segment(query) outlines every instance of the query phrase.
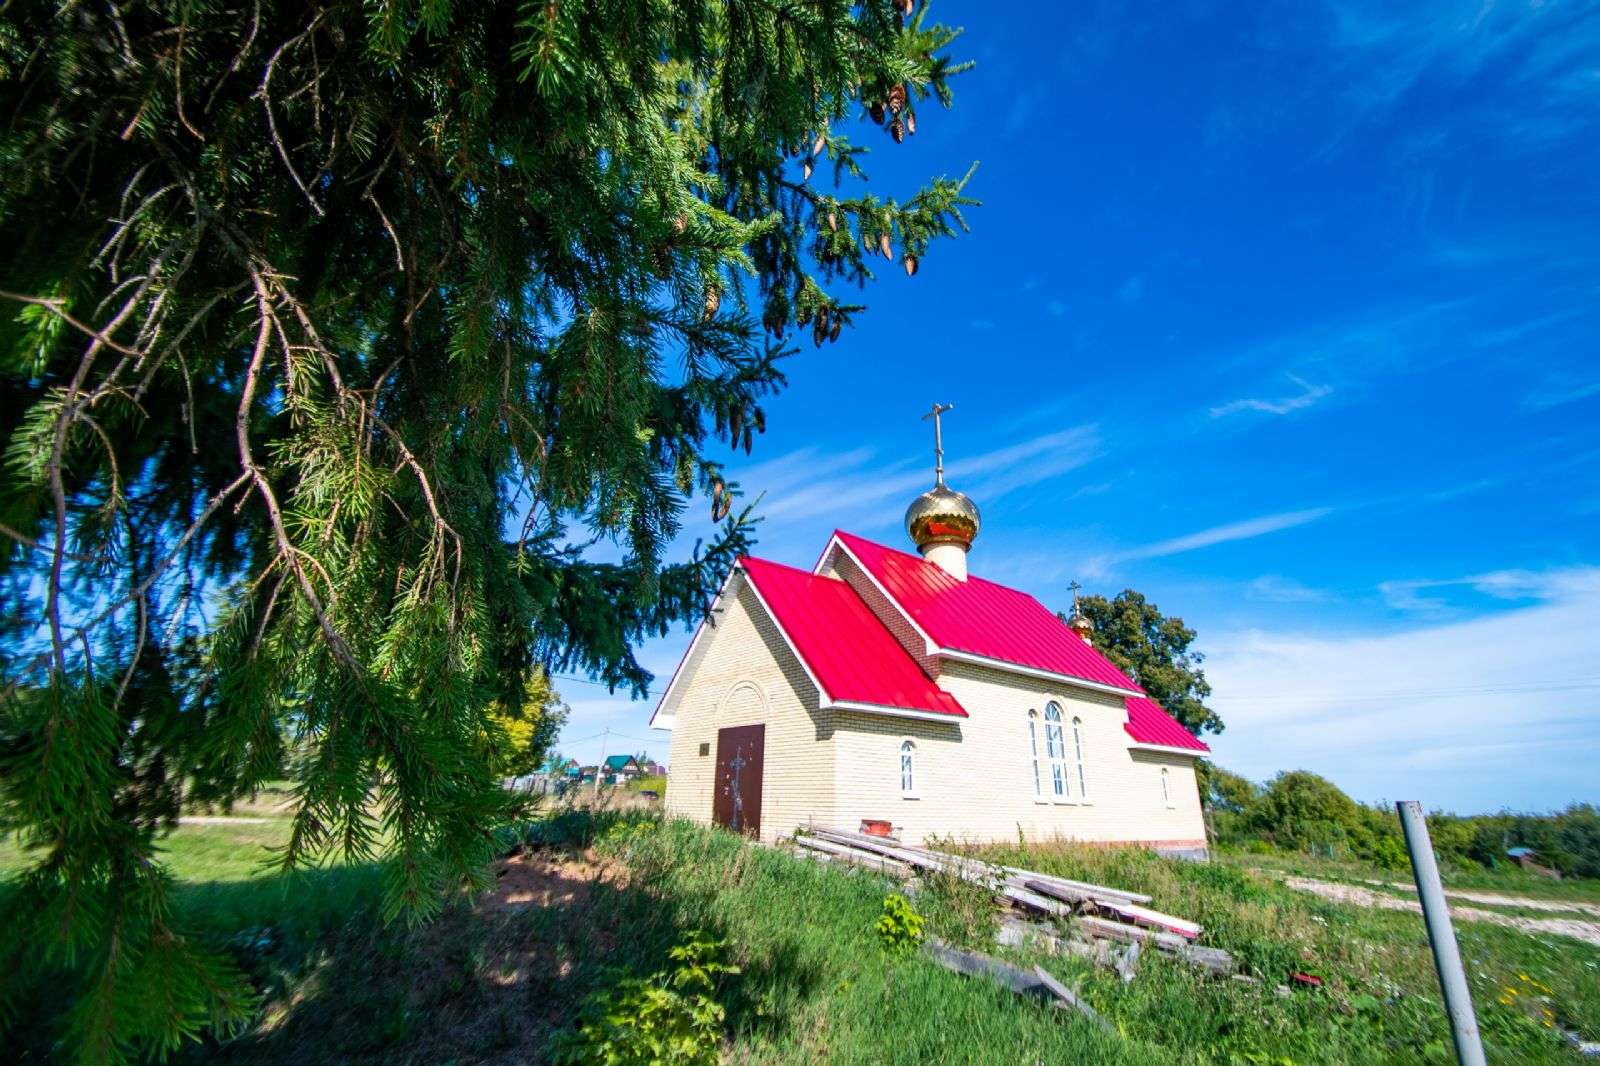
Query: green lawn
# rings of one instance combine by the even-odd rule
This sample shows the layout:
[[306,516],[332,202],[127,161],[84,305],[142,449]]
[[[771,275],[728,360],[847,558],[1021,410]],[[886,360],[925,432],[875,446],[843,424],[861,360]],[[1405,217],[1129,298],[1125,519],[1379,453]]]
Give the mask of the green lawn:
[[[380,874],[373,866],[345,866],[292,876],[258,874],[265,847],[281,839],[282,822],[183,826],[170,842],[169,858],[183,880],[178,898],[196,935],[226,946],[263,992],[258,1023],[231,1043],[194,1046],[183,1058],[250,1062],[543,1060],[554,1038],[570,1028],[585,995],[667,965],[667,950],[689,929],[707,929],[724,938],[743,972],[728,985],[729,1059],[741,1063],[1044,1063],[1343,1064],[1450,1061],[1449,1042],[1420,917],[1332,903],[1286,889],[1273,876],[1229,862],[1203,866],[1165,861],[1145,853],[1053,846],[989,849],[995,858],[1153,894],[1156,906],[1204,923],[1204,942],[1228,948],[1261,985],[1215,980],[1151,953],[1130,985],[1080,959],[996,949],[992,944],[993,908],[966,885],[929,883],[913,898],[936,936],[1050,968],[1114,1023],[1114,1034],[987,984],[948,973],[920,953],[894,958],[880,947],[873,927],[886,893],[898,887],[880,876],[825,866],[716,832],[633,814],[576,812],[537,826],[537,866],[586,871],[540,906],[502,891],[498,905],[458,905],[427,927],[385,926],[377,917]],[[1492,1062],[1584,1062],[1542,1023],[1547,1016],[1591,1039],[1600,1038],[1600,951],[1568,939],[1463,923],[1458,932]],[[25,1011],[19,1059],[45,1055],[54,1005],[46,988]],[[1298,969],[1323,977],[1325,988],[1279,997],[1273,988]]]

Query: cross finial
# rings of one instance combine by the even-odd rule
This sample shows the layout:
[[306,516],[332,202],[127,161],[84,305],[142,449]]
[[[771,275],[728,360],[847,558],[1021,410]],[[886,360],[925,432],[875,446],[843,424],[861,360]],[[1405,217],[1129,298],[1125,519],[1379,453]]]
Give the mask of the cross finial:
[[953,409],[954,404],[946,404],[934,403],[928,413],[922,416],[922,420],[933,419],[935,434],[936,468],[936,486],[940,487],[944,485],[943,475],[944,471],[943,462],[942,436],[940,416],[945,412]]

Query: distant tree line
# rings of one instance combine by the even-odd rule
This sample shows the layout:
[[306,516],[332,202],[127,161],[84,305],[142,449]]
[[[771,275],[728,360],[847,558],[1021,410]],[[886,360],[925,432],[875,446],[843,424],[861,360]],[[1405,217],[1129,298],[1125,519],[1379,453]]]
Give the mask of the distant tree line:
[[[1408,862],[1402,832],[1394,809],[1357,802],[1325,778],[1305,770],[1282,772],[1263,785],[1211,764],[1203,775],[1208,812],[1216,842],[1224,848],[1302,852],[1366,861],[1385,868],[1404,868]],[[1531,848],[1538,862],[1570,877],[1600,877],[1600,808],[1576,802],[1560,812],[1548,814],[1502,813],[1464,816],[1439,811],[1427,815],[1431,839],[1442,862],[1491,869],[1513,864],[1510,848]]]

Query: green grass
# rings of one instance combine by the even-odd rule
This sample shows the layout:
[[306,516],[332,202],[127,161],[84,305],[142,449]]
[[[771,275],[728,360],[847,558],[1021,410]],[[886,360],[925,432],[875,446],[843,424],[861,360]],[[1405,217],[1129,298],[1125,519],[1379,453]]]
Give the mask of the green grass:
[[[262,991],[262,1010],[252,1029],[226,1044],[214,1041],[187,1050],[184,1060],[250,1062],[543,1060],[556,1036],[571,1027],[585,996],[667,966],[667,950],[692,928],[723,936],[742,973],[727,986],[729,1061],[745,1063],[1057,1062],[1227,1064],[1449,1062],[1449,1043],[1423,928],[1417,915],[1344,906],[1291,891],[1265,873],[1230,862],[1205,866],[1164,861],[1144,852],[1050,846],[986,849],[991,858],[1150,893],[1156,906],[1204,923],[1204,942],[1229,949],[1261,985],[1220,981],[1151,952],[1130,985],[1083,960],[993,947],[994,910],[982,893],[963,883],[928,882],[911,899],[935,936],[1050,969],[1114,1023],[1110,1036],[1079,1018],[941,969],[920,951],[899,958],[883,950],[873,929],[886,894],[901,887],[879,875],[822,865],[717,832],[631,813],[572,811],[536,823],[526,836],[541,857],[575,871],[585,855],[605,870],[601,882],[572,883],[553,906],[471,906],[461,900],[430,926],[384,925],[376,915],[380,872],[373,866],[336,867],[292,876],[258,873],[278,825],[184,825],[169,841],[170,860],[182,879],[178,901],[193,934],[227,949]],[[1547,1063],[1583,1061],[1539,1023],[1541,1007],[1589,1039],[1600,1038],[1600,951],[1567,939],[1463,923],[1457,929],[1492,1062]],[[44,988],[7,1046],[28,1062],[47,1053],[50,1020],[58,1009]],[[1278,997],[1273,988],[1299,969],[1325,978],[1325,988]],[[1526,1007],[1533,981],[1550,988],[1547,1001]]]

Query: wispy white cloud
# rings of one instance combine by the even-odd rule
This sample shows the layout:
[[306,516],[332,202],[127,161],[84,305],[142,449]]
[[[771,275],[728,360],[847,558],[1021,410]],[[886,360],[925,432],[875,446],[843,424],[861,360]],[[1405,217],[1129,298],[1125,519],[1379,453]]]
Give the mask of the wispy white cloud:
[[1215,526],[1207,529],[1110,554],[1106,561],[1113,563],[1170,556],[1234,541],[1249,539],[1306,524],[1325,517],[1334,511],[1330,506],[1267,515],[1247,520]]
[[[733,471],[746,493],[766,492],[761,511],[769,520],[802,515],[827,515],[834,524],[847,524],[867,516],[874,525],[899,518],[899,509],[917,492],[932,485],[932,455],[882,464],[873,450],[864,448],[830,455],[808,448],[753,467]],[[1041,434],[946,464],[946,480],[986,504],[1012,491],[1055,478],[1089,462],[1103,453],[1097,426],[1086,424]]]
[[1511,570],[1456,579],[1495,594],[1534,594],[1535,603],[1509,609],[1505,599],[1486,601],[1497,610],[1466,620],[1386,632],[1356,631],[1331,635],[1246,630],[1203,641],[1215,704],[1229,730],[1211,743],[1221,763],[1258,779],[1284,769],[1304,768],[1323,773],[1364,800],[1419,798],[1431,805],[1470,810],[1543,809],[1597,797],[1591,765],[1600,748],[1600,630],[1593,622],[1600,607],[1600,566],[1547,571]]
[[1301,378],[1291,374],[1286,376],[1301,389],[1299,393],[1273,399],[1245,398],[1234,400],[1211,408],[1210,413],[1212,418],[1221,418],[1234,414],[1249,411],[1281,416],[1310,407],[1334,391],[1333,386],[1323,384],[1313,385]]
[[1522,406],[1527,410],[1540,411],[1588,399],[1600,394],[1600,381],[1582,382],[1567,380],[1548,382],[1523,398]]
[[1448,112],[1452,126],[1487,133],[1514,147],[1537,148],[1568,138],[1594,123],[1597,91],[1593,57],[1600,42],[1600,22],[1592,5],[1543,3],[1495,3],[1482,0],[1425,0],[1403,5],[1357,0],[1336,0],[1326,6],[1331,15],[1327,36],[1330,58],[1326,78],[1349,106],[1348,122],[1337,130],[1326,150],[1336,149],[1358,126],[1384,118],[1419,90],[1458,92],[1471,85],[1475,91]]
[[1293,579],[1277,575],[1262,575],[1252,580],[1248,586],[1248,595],[1252,598],[1275,603],[1302,603],[1319,602],[1327,599],[1329,595],[1326,590],[1310,587]]
[[1438,594],[1450,590],[1467,590],[1498,600],[1546,600],[1576,593],[1593,593],[1600,596],[1600,569],[1544,571],[1509,569],[1445,579],[1408,579],[1385,581],[1377,586],[1388,605],[1396,609],[1411,611],[1437,611],[1450,607],[1450,601]]

